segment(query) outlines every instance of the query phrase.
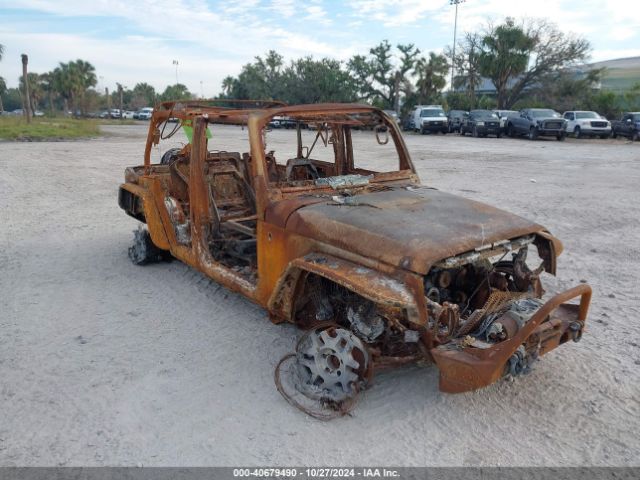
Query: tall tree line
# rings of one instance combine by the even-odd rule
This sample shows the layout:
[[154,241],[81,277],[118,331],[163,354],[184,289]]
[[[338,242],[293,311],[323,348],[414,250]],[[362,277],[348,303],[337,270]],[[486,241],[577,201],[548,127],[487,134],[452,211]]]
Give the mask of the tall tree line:
[[[623,95],[593,90],[604,71],[586,69],[584,74],[576,75],[577,67],[585,64],[592,48],[586,39],[562,32],[548,20],[517,20],[507,17],[503,22],[495,24],[490,22],[475,31],[465,32],[457,43],[454,56],[451,47],[444,48],[443,53],[429,52],[423,53],[412,43],[393,45],[385,40],[369,49],[367,53],[355,55],[345,62],[327,58],[316,59],[308,56],[286,62],[278,52],[270,51],[243,66],[238,75],[225,77],[221,85],[223,97],[241,99],[277,99],[292,104],[326,102],[366,102],[386,109],[405,110],[416,104],[442,103],[451,108],[513,108],[543,104],[561,109],[582,108],[599,106],[602,112],[618,111],[623,108],[636,108],[639,87]],[[108,102],[104,94],[95,90],[97,83],[95,68],[89,62],[80,59],[60,64],[50,72],[28,74],[27,82],[32,109],[40,108],[86,113],[108,105],[119,106],[121,94],[126,109],[133,109],[154,105],[159,101],[193,97],[184,84],[169,85],[163,92],[157,92],[149,83],[139,82],[131,90],[123,86],[121,92],[112,91]],[[0,108],[20,108],[22,89],[7,89],[5,80],[0,77]],[[455,70],[453,90],[446,92],[448,75],[452,66]],[[480,87],[488,82],[493,86],[494,93],[479,92]],[[5,48],[0,44],[0,61]]]
[[414,44],[400,44],[394,47],[386,40],[370,49],[367,55],[355,55],[346,62],[325,58],[317,60],[311,57],[303,57],[286,64],[281,54],[270,50],[264,57],[256,56],[253,62],[244,65],[238,77],[228,76],[222,82],[223,95],[228,98],[243,99],[276,99],[292,104],[326,102],[343,102],[364,101],[386,109],[399,110],[401,104],[435,101],[446,84],[445,78],[449,68],[446,57],[431,52],[424,58]]
[[[30,102],[25,102],[24,78],[20,75],[18,88],[7,88],[5,80],[0,76],[0,111],[18,109],[29,103],[33,114],[37,110],[70,112],[74,115],[85,115],[90,112],[106,108],[108,104],[115,108],[120,105],[119,91],[115,89],[109,95],[109,100],[103,93],[96,90],[97,80],[95,67],[87,61],[79,59],[60,64],[49,72],[41,73],[29,72],[26,77]],[[158,93],[151,84],[140,82],[131,89],[122,86],[123,104],[125,108],[134,110],[144,107],[153,106],[160,101],[189,98],[193,96],[186,86],[182,84],[169,85],[163,92]],[[0,43],[0,61],[4,53],[4,47]]]

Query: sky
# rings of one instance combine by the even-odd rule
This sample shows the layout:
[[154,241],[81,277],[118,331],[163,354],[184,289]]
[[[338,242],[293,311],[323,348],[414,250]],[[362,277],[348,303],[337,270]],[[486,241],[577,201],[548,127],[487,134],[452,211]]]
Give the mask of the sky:
[[[274,48],[288,60],[303,56],[328,57],[345,60],[357,53],[366,54],[369,48],[387,38],[392,44],[413,43],[423,52],[439,52],[452,43],[455,7],[447,0],[221,0],[0,0],[0,44],[5,45],[5,54],[0,66],[0,76],[4,77],[9,87],[15,87],[21,72],[20,53],[28,53],[30,72],[50,71],[59,63],[81,58],[90,62],[96,67],[99,89],[114,88],[118,82],[131,89],[137,82],[147,82],[162,92],[168,84],[183,83],[196,95],[213,98],[220,92],[222,79],[228,75],[237,75],[243,65]],[[640,55],[640,1],[607,0],[466,0],[458,8],[458,35],[478,29],[489,20],[496,22],[507,16],[550,19],[564,31],[586,37],[593,46],[592,60],[596,61]]]

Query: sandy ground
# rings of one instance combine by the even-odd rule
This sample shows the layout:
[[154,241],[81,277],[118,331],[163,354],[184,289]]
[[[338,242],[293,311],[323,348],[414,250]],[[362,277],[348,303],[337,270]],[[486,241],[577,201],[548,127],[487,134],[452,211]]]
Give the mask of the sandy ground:
[[[271,325],[263,310],[178,262],[135,268],[126,256],[136,222],[117,208],[116,193],[125,166],[141,163],[145,126],[109,127],[105,139],[55,143],[0,143],[0,465],[382,465],[640,465],[640,314],[638,289],[640,274],[640,144],[598,140],[538,141],[407,135],[407,141],[424,183],[507,209],[543,223],[565,242],[565,252],[559,260],[559,278],[546,280],[547,295],[587,279],[595,289],[588,331],[581,344],[570,343],[544,357],[532,374],[471,393],[454,396],[438,393],[435,367],[411,367],[380,375],[352,416],[325,423],[309,418],[286,403],[274,388],[272,374],[278,359],[293,348],[297,333],[293,327]],[[246,132],[226,126],[215,133],[227,147],[242,146]]]

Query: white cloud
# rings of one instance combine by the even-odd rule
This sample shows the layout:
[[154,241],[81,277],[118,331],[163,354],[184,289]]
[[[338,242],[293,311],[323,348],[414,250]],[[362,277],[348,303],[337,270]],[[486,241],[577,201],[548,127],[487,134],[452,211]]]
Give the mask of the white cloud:
[[[288,60],[306,55],[325,56],[345,60],[355,53],[366,53],[370,47],[386,38],[392,43],[414,43],[423,51],[439,51],[452,40],[454,8],[445,0],[348,0],[344,2],[324,2],[320,0],[224,0],[214,3],[197,0],[64,0],[21,0],[19,8],[34,13],[16,15],[17,21],[0,23],[0,41],[7,46],[6,59],[0,65],[0,73],[14,86],[20,73],[19,53],[29,53],[33,71],[47,71],[61,61],[82,58],[92,62],[105,83],[114,86],[117,80],[131,87],[135,81],[146,81],[161,89],[175,81],[175,70],[170,61],[179,59],[179,79],[193,91],[199,93],[202,79],[206,95],[218,93],[222,77],[239,73],[241,66],[270,49],[275,49]],[[500,22],[505,16],[524,17],[548,17],[566,31],[588,37],[595,49],[593,59],[598,60],[636,55],[640,44],[640,2],[629,2],[622,10],[617,3],[603,0],[581,0],[579,9],[570,0],[538,0],[534,3],[509,0],[469,0],[459,6],[458,33],[477,29],[489,19]],[[88,31],[89,26],[103,21],[106,28],[123,25],[129,36],[117,35],[104,39],[104,33]],[[59,33],[58,19],[79,28]],[[0,11],[19,7],[0,0]]]
[[272,0],[269,8],[277,13],[281,16],[287,18],[293,16],[296,10],[295,0]]
[[[225,1],[221,9],[197,0],[144,0],[140,2],[118,0],[87,2],[83,0],[68,0],[61,2],[38,0],[23,0],[21,8],[68,18],[89,16],[110,17],[105,23],[111,25],[123,22],[129,30],[139,31],[139,35],[105,39],[90,35],[54,34],[44,33],[37,21],[20,25],[0,24],[0,37],[7,48],[7,59],[17,47],[30,54],[33,71],[45,71],[52,68],[60,61],[81,58],[91,61],[105,78],[105,83],[143,81],[162,87],[175,81],[175,72],[171,63],[172,59],[179,59],[179,79],[195,92],[199,92],[201,79],[211,95],[218,92],[221,81],[226,75],[239,73],[241,65],[273,48],[288,59],[305,55],[343,57],[348,48],[346,43],[338,47],[323,40],[312,32],[302,33],[271,24],[261,14],[259,0]],[[330,23],[325,10],[319,3],[305,6],[304,13],[314,19],[314,25]],[[10,86],[18,80],[19,70],[3,61],[2,66]],[[288,14],[287,6],[301,10],[295,6],[281,0],[272,3],[270,8],[279,8],[281,13]]]
[[424,19],[427,13],[434,12],[442,9],[443,2],[438,0],[388,0],[384,1],[376,0],[350,0],[348,3],[353,10],[355,15],[370,22],[373,20],[387,27],[396,27],[405,25],[414,24]]

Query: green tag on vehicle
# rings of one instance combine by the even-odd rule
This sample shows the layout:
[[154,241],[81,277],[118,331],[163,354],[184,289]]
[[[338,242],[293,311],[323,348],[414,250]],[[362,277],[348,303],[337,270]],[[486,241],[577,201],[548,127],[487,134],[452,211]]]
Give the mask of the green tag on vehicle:
[[[193,131],[192,120],[186,120],[181,122],[182,127],[187,138],[190,144],[191,142],[192,144],[193,135]],[[207,127],[206,132],[206,136],[207,140],[212,138],[212,134],[209,128],[210,127]]]

